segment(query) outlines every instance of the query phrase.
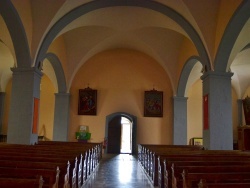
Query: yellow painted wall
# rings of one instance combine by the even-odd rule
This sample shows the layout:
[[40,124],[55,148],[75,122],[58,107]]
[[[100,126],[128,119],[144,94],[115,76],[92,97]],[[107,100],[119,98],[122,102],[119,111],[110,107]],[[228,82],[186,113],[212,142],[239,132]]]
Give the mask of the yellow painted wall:
[[190,139],[194,137],[202,137],[202,128],[203,124],[202,119],[202,82],[201,80],[197,80],[189,90],[188,92],[187,111],[187,143],[189,143]]
[[53,138],[53,130],[54,118],[55,98],[55,89],[50,79],[44,74],[41,80],[40,95],[40,106],[39,111],[40,109],[39,116],[39,128],[38,135],[45,136],[48,140],[52,140]]
[[[137,116],[137,143],[168,144],[172,144],[172,92],[169,80],[167,74],[159,64],[155,60],[140,52],[123,49],[117,49],[100,53],[89,60],[81,67],[75,76],[70,89],[71,96],[70,113],[70,120],[69,137],[71,141],[75,141],[75,132],[78,131],[80,125],[85,125],[89,126],[89,130],[92,134],[92,142],[96,142],[103,141],[105,133],[105,126],[106,116],[116,112],[125,112],[135,116]],[[153,89],[154,85],[156,90],[159,90],[164,92],[163,118],[143,117],[144,98],[144,91]],[[86,116],[77,114],[78,104],[78,91],[87,87],[89,83],[90,88],[97,90],[97,116]]]

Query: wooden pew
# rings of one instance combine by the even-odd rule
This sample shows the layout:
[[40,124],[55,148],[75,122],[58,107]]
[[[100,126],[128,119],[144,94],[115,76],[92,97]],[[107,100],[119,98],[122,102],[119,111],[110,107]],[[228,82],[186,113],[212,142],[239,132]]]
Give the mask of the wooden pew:
[[[59,167],[55,167],[53,163],[51,163],[51,167],[46,168],[43,168],[43,164],[41,164],[47,160],[44,158],[21,157],[18,156],[0,156],[0,162],[4,159],[4,161],[9,160],[10,162],[13,161],[16,163],[22,164],[23,165],[18,165],[19,167],[12,165],[12,167],[9,165],[5,163],[4,162],[2,167],[0,163],[0,177],[13,177],[10,175],[12,175],[17,178],[21,176],[21,177],[25,178],[25,176],[30,177],[34,177],[34,175],[39,176],[37,175],[41,176],[42,175],[44,179],[44,185],[45,187],[48,183],[51,188],[53,184],[54,185],[61,184],[64,182],[59,181],[59,177],[62,177],[63,176],[62,172],[60,176],[60,171]],[[56,159],[49,159],[50,161],[57,162]],[[43,162],[40,162],[38,166],[36,166],[38,162],[43,160]],[[65,171],[64,175],[65,174],[70,173]],[[47,163],[45,163],[45,167],[47,166]],[[27,166],[24,166],[26,162]]]
[[198,188],[219,188],[217,187],[222,188],[248,188],[250,187],[250,183],[235,183],[237,182],[231,183],[224,183],[220,182],[214,183],[207,183],[205,179],[201,179],[199,183],[198,184]]
[[[243,154],[240,152],[229,152],[221,151],[210,152],[211,150],[209,152],[205,151],[201,154],[196,155],[196,154],[192,155],[182,154],[184,155],[179,154],[176,156],[175,154],[167,156],[160,156],[161,160],[159,158],[159,164],[158,168],[160,168],[159,170],[159,174],[161,180],[160,184],[165,186],[166,188],[165,182],[168,182],[168,187],[171,187],[178,179],[176,181],[171,168],[171,166],[173,163],[178,166],[178,165],[182,165],[182,167],[187,166],[205,165],[209,166],[213,165],[215,166],[222,165],[226,166],[227,165],[233,166],[231,165],[248,165],[249,167],[250,161],[250,157],[249,153],[244,152]],[[161,168],[167,169],[162,172],[160,172]],[[163,162],[163,166],[162,168],[162,164]]]
[[199,183],[200,179],[206,179],[207,182],[215,183],[219,182],[228,184],[229,183],[237,183],[235,184],[242,183],[250,183],[250,172],[222,172],[218,173],[214,172],[208,173],[210,172],[196,173],[189,173],[184,170],[182,174],[183,178],[183,188],[189,188],[196,187]]
[[[73,147],[77,146],[77,145],[81,147],[84,146],[89,148],[88,152],[85,153],[85,157],[82,163],[80,163],[78,173],[78,184],[84,184],[87,179],[92,175],[99,163],[102,157],[102,144],[98,143],[86,143],[86,144],[74,142],[67,142],[65,145],[63,142],[51,141],[53,142],[38,142],[41,143],[37,145],[61,145],[73,146]],[[74,182],[77,181],[76,178],[74,178],[76,174],[74,170],[73,174],[74,173],[72,181]],[[82,178],[80,177],[82,174]]]
[[19,188],[23,187],[24,188],[24,187],[31,188],[43,188],[43,179],[41,175],[40,177],[33,179],[27,179],[21,178],[23,179],[17,178],[4,178],[0,177],[0,184],[1,188]]
[[37,145],[46,145],[57,145],[69,146],[69,147],[73,146],[73,147],[77,146],[82,147],[82,146],[87,147],[89,147],[89,150],[87,154],[85,154],[85,159],[84,157],[83,163],[84,167],[82,167],[83,173],[84,171],[83,178],[83,182],[87,180],[95,170],[96,168],[99,164],[102,157],[102,143],[90,143],[72,142],[67,142],[49,141],[50,142],[44,141],[39,141]]
[[[0,160],[9,160],[16,161],[20,170],[22,167],[29,168],[41,168],[48,169],[53,167],[57,164],[63,165],[62,168],[66,172],[68,172],[69,166],[67,158],[72,158],[70,159],[72,166],[72,177],[70,180],[70,175],[66,173],[62,181],[66,182],[67,180],[69,186],[74,184],[78,184],[79,187],[84,183],[82,175],[83,167],[84,162],[82,161],[83,157],[81,154],[79,157],[79,153],[84,153],[84,156],[87,156],[87,152],[89,154],[88,159],[93,160],[88,164],[92,165],[89,168],[93,170],[99,163],[101,158],[98,147],[102,144],[89,144],[85,145],[76,143],[58,142],[52,144],[45,144],[30,146],[25,145],[5,144],[7,145],[0,144]],[[10,166],[15,164],[10,164],[4,163],[4,167]],[[25,161],[29,161],[29,165],[25,167]],[[78,155],[78,159],[74,157]],[[51,163],[51,167],[47,166]],[[94,159],[91,158],[93,155]],[[14,154],[19,155],[15,156]],[[87,171],[91,172],[90,170]],[[20,164],[17,163],[20,162]],[[0,165],[1,168],[1,162]]]
[[[64,149],[65,150],[69,151],[70,148],[70,153],[74,152],[73,151],[72,149],[73,147],[75,151],[79,153],[81,150],[81,153],[85,153],[87,151],[91,149],[92,151],[95,155],[97,162],[99,162],[101,153],[98,147],[99,147],[100,144],[85,144],[74,142],[69,142],[71,143],[65,142],[51,142],[53,143],[47,142],[49,141],[44,141],[43,143],[51,143],[50,144],[46,144],[32,146],[36,149],[37,149],[38,146],[40,150],[36,150],[35,151],[36,152],[43,153],[48,151],[44,151],[53,144],[53,150],[52,152],[49,148],[48,152],[51,154],[51,153],[56,150],[56,154],[58,154],[60,151],[65,153]],[[24,151],[27,152],[35,152],[33,151],[35,150],[29,151],[27,150],[34,149],[26,146],[21,147],[26,150]],[[57,144],[59,145],[54,145]],[[94,145],[94,149],[93,147]],[[60,155],[62,155],[61,153]],[[66,147],[68,148],[65,148]]]
[[154,145],[142,144],[138,144],[138,160],[142,165],[143,167],[146,162],[147,164],[147,159],[151,158],[149,156],[150,152],[152,153],[156,153],[164,151],[175,150],[202,150],[205,148],[201,146],[179,145]]
[[164,153],[171,151],[179,152],[182,151],[191,151],[202,150],[205,148],[201,146],[179,145],[155,145],[139,144],[138,147],[138,160],[140,165],[144,171],[147,176],[154,186],[158,186],[158,181],[159,183],[158,176],[159,171],[158,166],[158,156]]
[[[176,181],[177,182],[175,186],[178,187],[178,185],[182,185],[183,183],[183,169],[185,172],[192,173],[212,173],[216,174],[221,173],[232,173],[230,172],[237,173],[250,173],[250,163],[247,165],[243,165],[245,166],[239,165],[233,165],[235,166],[225,165],[213,166],[209,165],[197,166],[174,166],[174,163],[172,166],[172,175],[173,177]],[[214,179],[213,182],[219,181],[223,181],[219,179]],[[191,185],[197,185],[198,181]]]
[[[168,177],[169,173],[171,176],[171,168],[166,166],[164,171],[164,165],[162,165],[164,160],[159,159],[158,157],[167,159],[167,163],[170,160],[190,160],[188,161],[207,160],[207,156],[210,160],[215,161],[219,159],[227,161],[248,161],[250,157],[248,152],[236,151],[222,151],[214,150],[216,151],[188,148],[188,146],[180,146],[178,149],[178,146],[173,146],[165,147],[161,145],[159,146],[149,145],[151,146],[145,147],[139,144],[138,149],[138,159],[139,163],[143,168],[145,172],[151,180],[154,185],[156,185],[155,181],[159,181],[156,183],[163,187],[163,186],[167,184],[171,184],[172,179]],[[157,168],[158,172],[155,171]],[[158,174],[158,178],[156,178],[157,176]],[[229,156],[231,157],[224,157]],[[159,166],[158,164],[159,161]]]
[[59,175],[60,172],[58,167],[57,171],[53,170],[45,169],[37,169],[19,168],[15,168],[7,167],[9,168],[1,167],[0,168],[0,177],[3,178],[10,178],[34,179],[41,176],[43,177],[44,182],[48,182],[47,183],[42,185],[45,187],[58,187]]
[[41,147],[42,146],[53,145],[53,149],[54,147],[54,145],[59,146],[60,150],[63,144],[63,147],[71,147],[79,149],[84,148],[85,156],[84,154],[85,157],[82,163],[83,167],[81,168],[79,167],[78,169],[83,171],[83,175],[82,182],[81,179],[79,177],[82,173],[80,172],[78,172],[78,182],[80,183],[86,181],[86,179],[88,179],[96,168],[100,161],[102,156],[101,157],[102,151],[102,144],[100,143],[87,143],[69,142],[60,142],[54,141],[50,142],[42,142],[39,144],[37,144]]

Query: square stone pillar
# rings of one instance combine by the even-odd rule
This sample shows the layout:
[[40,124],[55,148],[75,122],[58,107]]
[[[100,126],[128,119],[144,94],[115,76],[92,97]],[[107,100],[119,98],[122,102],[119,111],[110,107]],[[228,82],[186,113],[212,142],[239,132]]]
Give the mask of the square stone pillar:
[[54,120],[53,139],[55,141],[68,141],[68,136],[69,118],[69,106],[70,94],[68,93],[59,93],[55,94],[55,105]]
[[8,124],[7,143],[18,144],[26,144],[28,145],[33,144],[38,141],[38,136],[36,132],[35,133],[33,128],[34,104],[35,99],[40,99],[40,85],[42,73],[38,69],[34,68],[12,68],[13,73],[12,88],[10,106],[10,111],[9,113]]
[[174,116],[173,129],[173,144],[176,145],[187,145],[187,97],[174,97],[173,100],[173,112]]
[[[201,78],[203,81],[203,98],[206,96],[207,101],[205,106],[203,101],[203,144],[206,149],[217,150],[233,150],[233,140],[232,107],[232,95],[231,78],[234,73],[219,72],[215,72],[209,71],[204,74]],[[204,127],[205,123],[207,125]]]

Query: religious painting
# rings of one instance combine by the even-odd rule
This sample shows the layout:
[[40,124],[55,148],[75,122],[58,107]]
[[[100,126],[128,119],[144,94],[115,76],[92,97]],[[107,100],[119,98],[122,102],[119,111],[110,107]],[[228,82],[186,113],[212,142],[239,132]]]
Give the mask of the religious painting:
[[245,119],[245,121],[246,125],[250,125],[250,98],[247,96],[246,98],[242,100],[244,113]]
[[147,91],[145,91],[144,102],[144,116],[147,117],[163,117],[163,93],[162,91],[158,91],[154,89],[153,90]]
[[78,115],[96,115],[97,111],[97,90],[92,89],[88,87],[84,89],[79,89],[79,93],[78,108]]

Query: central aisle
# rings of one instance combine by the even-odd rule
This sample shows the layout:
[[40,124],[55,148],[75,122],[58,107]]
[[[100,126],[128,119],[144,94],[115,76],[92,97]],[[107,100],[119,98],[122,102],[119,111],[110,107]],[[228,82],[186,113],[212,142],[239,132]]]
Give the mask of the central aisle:
[[136,158],[131,155],[127,154],[111,155],[113,154],[104,154],[100,164],[96,172],[91,179],[89,179],[87,183],[82,187],[87,188],[152,188],[154,187],[149,181],[142,170],[138,163]]

